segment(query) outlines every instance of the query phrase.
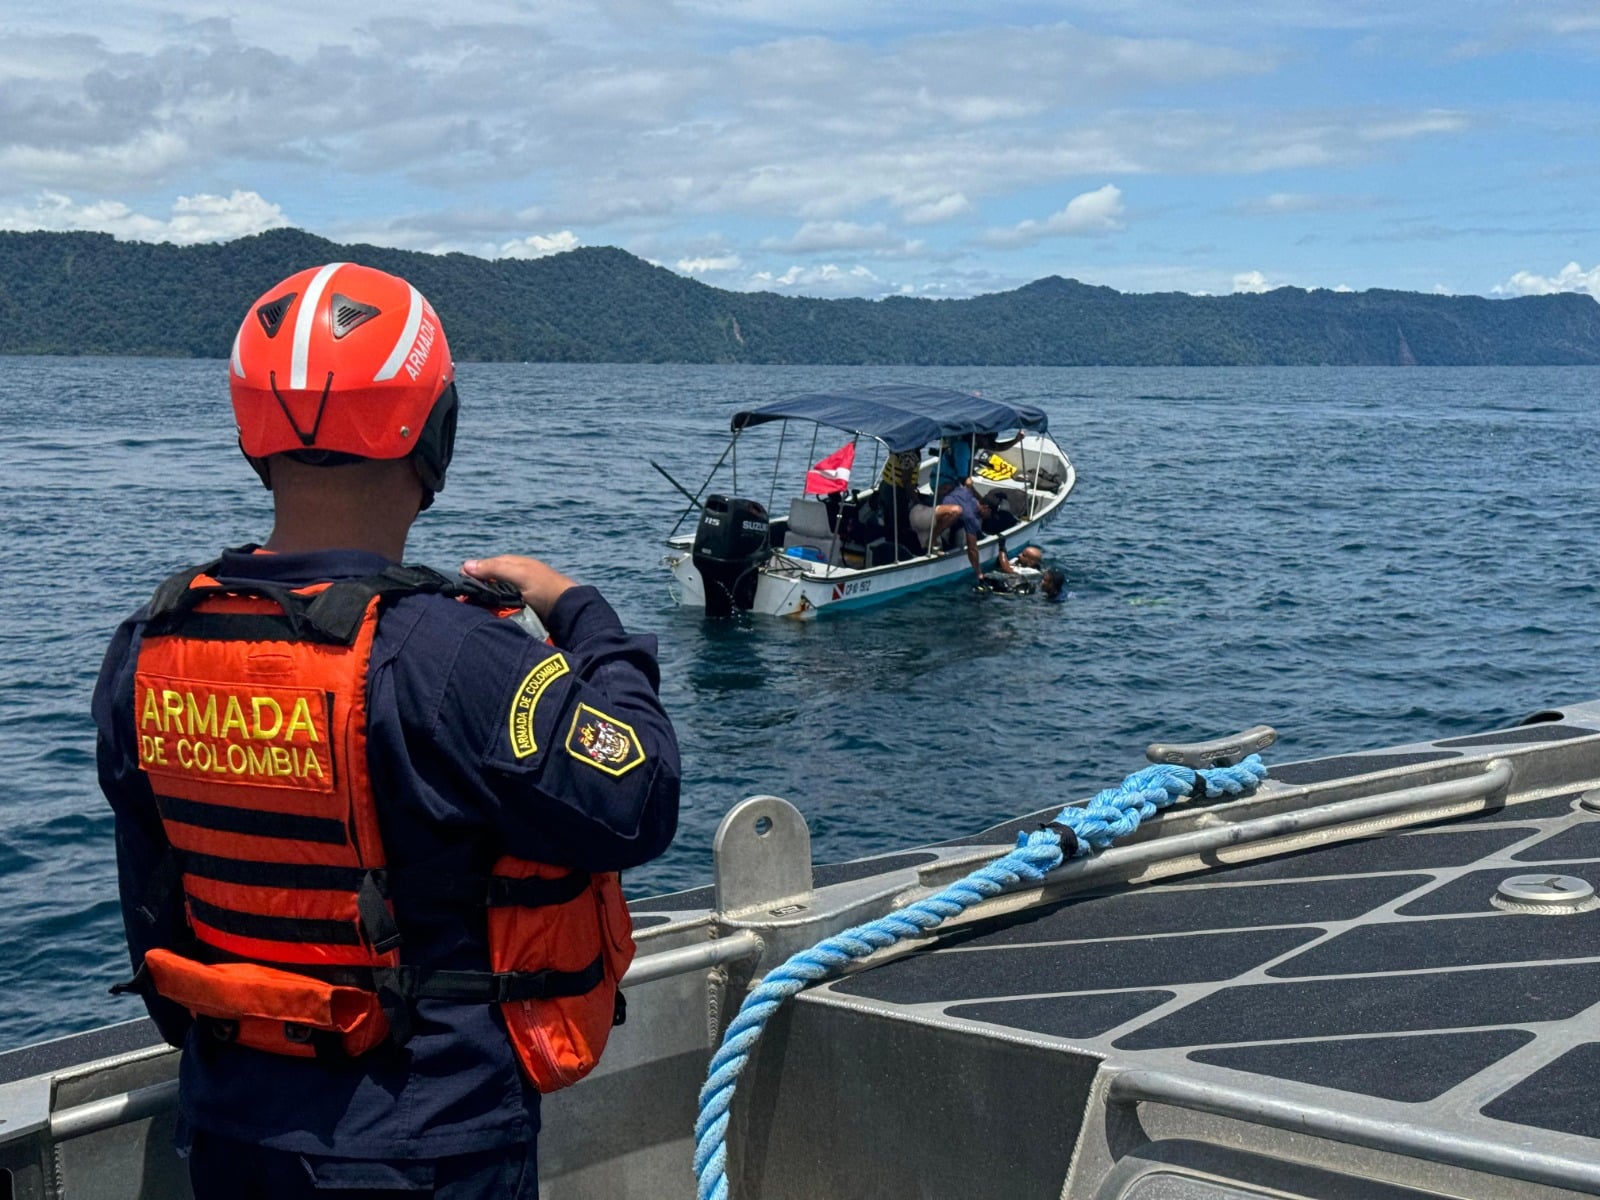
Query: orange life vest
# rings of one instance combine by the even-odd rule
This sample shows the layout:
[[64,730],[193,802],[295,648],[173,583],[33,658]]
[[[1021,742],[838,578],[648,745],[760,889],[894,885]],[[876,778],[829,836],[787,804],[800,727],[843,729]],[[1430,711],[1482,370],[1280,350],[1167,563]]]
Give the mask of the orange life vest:
[[[411,1002],[420,998],[499,1004],[519,1061],[540,1092],[567,1086],[591,1070],[624,1011],[617,985],[635,950],[617,873],[589,873],[502,856],[487,878],[408,878],[387,868],[366,753],[366,674],[380,609],[386,600],[425,591],[504,610],[521,597],[448,579],[423,567],[393,567],[373,577],[291,590],[265,583],[223,588],[205,566],[169,578],[152,600],[137,663],[134,704],[140,766],[150,781],[173,854],[193,941],[180,949],[152,949],[131,988],[155,992],[186,1007],[211,1034],[255,1049],[295,1056],[354,1056],[407,1039]],[[408,961],[389,895],[410,887],[446,889],[485,908],[491,961],[489,971],[434,970]]]

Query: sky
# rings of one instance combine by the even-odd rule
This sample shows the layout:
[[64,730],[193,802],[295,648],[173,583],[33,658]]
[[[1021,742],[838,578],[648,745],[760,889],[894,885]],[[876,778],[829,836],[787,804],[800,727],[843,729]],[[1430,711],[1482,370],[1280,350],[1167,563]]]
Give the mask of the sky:
[[1222,294],[1287,286],[1509,296],[1600,289],[1600,0],[1273,0],[1063,0],[1053,3],[947,0],[580,0],[239,4],[201,0],[7,0],[0,12],[0,230],[100,230],[128,240],[197,244],[292,225],[340,242],[524,259],[585,246],[615,246],[714,287],[813,296],[972,296],[1058,275],[1128,291]]

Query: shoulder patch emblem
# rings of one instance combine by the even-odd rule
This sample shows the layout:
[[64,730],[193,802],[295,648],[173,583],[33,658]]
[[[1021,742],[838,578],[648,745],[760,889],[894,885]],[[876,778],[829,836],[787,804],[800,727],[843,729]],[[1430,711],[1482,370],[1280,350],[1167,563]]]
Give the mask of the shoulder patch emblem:
[[644,762],[646,758],[636,733],[631,726],[580,702],[575,712],[565,744],[567,750],[573,757],[610,775],[620,777]]
[[519,759],[528,757],[537,751],[534,728],[534,716],[542,695],[553,682],[569,672],[570,667],[562,654],[556,653],[533,668],[520,684],[512,699],[508,717],[508,730],[513,753]]

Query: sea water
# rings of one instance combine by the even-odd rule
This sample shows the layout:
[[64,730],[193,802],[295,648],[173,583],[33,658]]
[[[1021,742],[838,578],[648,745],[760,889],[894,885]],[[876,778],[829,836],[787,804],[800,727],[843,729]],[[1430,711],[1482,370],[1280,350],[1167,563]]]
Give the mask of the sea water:
[[[467,556],[532,553],[604,591],[629,627],[659,637],[664,701],[679,731],[685,775],[680,833],[670,852],[626,878],[633,895],[708,883],[712,836],[726,808],[751,793],[783,795],[806,815],[818,863],[948,838],[1111,785],[1141,765],[1149,740],[1195,740],[1266,722],[1281,733],[1268,763],[1502,727],[1537,709],[1600,696],[1600,519],[1594,479],[1600,455],[1600,372],[1592,369],[864,369],[496,364],[461,368],[462,430],[447,489],[414,530],[409,557],[452,571]],[[97,789],[88,699],[110,631],[170,571],[267,534],[270,501],[236,451],[223,362],[9,358],[0,381],[0,1049],[140,1014],[138,1001],[105,994],[126,973],[109,813]],[[978,594],[961,583],[872,609],[801,623],[745,618],[715,623],[671,603],[662,540],[686,505],[649,460],[694,490],[722,450],[731,413],[790,392],[891,380],[957,387],[1041,407],[1078,468],[1078,488],[1038,541],[1068,581],[1065,601]],[[741,450],[740,491],[765,503],[799,482],[807,454],[832,451],[844,438],[799,439],[791,431],[784,477],[755,473],[755,434]]]

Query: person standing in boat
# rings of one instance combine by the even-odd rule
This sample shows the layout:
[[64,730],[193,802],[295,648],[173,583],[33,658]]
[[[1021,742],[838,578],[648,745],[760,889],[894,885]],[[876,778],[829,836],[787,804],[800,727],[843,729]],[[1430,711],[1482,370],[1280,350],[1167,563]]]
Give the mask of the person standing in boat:
[[[293,274],[252,305],[235,339],[228,372],[240,447],[274,498],[271,536],[174,575],[114,635],[93,698],[100,782],[115,814],[120,895],[137,990],[165,1039],[182,1047],[179,1138],[199,1200],[406,1193],[468,1198],[535,1197],[539,1096],[590,1070],[622,1008],[615,987],[633,951],[616,872],[661,854],[676,831],[680,770],[674,731],[660,703],[654,638],[628,633],[602,596],[534,558],[500,556],[465,562],[461,580],[400,564],[410,526],[445,483],[458,414],[454,365],[435,311],[407,281],[363,266],[335,263]],[[508,616],[526,604],[550,635],[544,642]]]

